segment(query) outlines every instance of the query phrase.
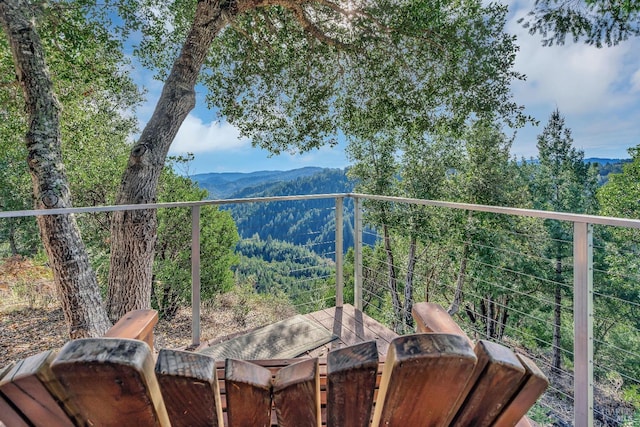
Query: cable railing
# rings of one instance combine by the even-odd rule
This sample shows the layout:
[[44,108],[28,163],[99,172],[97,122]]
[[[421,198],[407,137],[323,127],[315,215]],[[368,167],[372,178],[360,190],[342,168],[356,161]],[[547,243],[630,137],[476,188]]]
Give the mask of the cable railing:
[[[604,425],[634,425],[640,404],[640,221],[636,220],[350,193],[273,197],[26,211],[0,212],[0,219],[44,215],[71,214],[91,214],[124,210],[181,208],[191,210],[191,340],[194,347],[201,341],[201,267],[201,207],[218,206],[224,209],[234,205],[273,203],[331,202],[330,208],[314,206],[307,223],[294,229],[298,244],[314,253],[290,260],[293,265],[302,264],[314,255],[326,260],[321,266],[292,267],[288,274],[296,280],[296,286],[287,297],[298,312],[304,313],[335,305],[351,304],[399,333],[410,333],[413,329],[409,306],[418,301],[437,302],[450,311],[472,338],[494,340],[524,353],[537,363],[551,378],[550,389],[534,409],[538,418],[551,423],[558,419],[579,426]],[[559,222],[562,233],[554,236],[545,226],[551,221]],[[334,212],[331,223],[317,219],[329,209]],[[318,239],[328,229],[334,233],[330,238]],[[622,240],[615,237],[616,230],[625,230]],[[387,217],[374,210],[388,207]],[[271,292],[270,286],[265,285],[259,292]],[[353,250],[348,262],[345,255]]]
[[[471,336],[501,342],[531,356],[540,351],[534,359],[550,376],[552,383],[547,395],[556,395],[556,400],[542,399],[539,404],[544,410],[543,418],[550,422],[570,419],[578,426],[594,425],[594,420],[601,425],[638,425],[638,417],[629,401],[637,398],[640,388],[638,336],[640,287],[638,279],[638,243],[627,242],[627,262],[617,255],[620,251],[612,240],[603,245],[602,229],[618,227],[637,231],[640,221],[560,213],[369,195],[361,197],[367,210],[367,201],[375,200],[379,205],[372,205],[378,233],[385,228],[398,238],[393,251],[403,252],[409,238],[405,223],[399,222],[397,216],[389,215],[389,222],[380,221],[383,212],[397,212],[399,204],[421,205],[433,213],[438,210],[473,212],[473,219],[453,230],[447,239],[440,233],[431,233],[427,239],[415,233],[422,246],[447,246],[451,257],[457,254],[458,260],[449,259],[439,265],[427,256],[417,262],[426,273],[423,277],[435,276],[439,280],[430,280],[426,292],[415,284],[414,294],[426,293],[426,298],[456,312],[456,319]],[[369,251],[370,257],[363,260],[366,275],[383,283],[393,276],[400,287],[407,271],[401,260],[392,266],[388,260],[375,259],[376,255]],[[367,303],[365,309],[380,320],[388,319],[388,311],[397,310],[389,297],[381,291],[366,289]],[[616,402],[607,386],[611,377],[621,378],[628,395],[626,403]],[[504,227],[514,223],[513,219],[499,221],[499,217],[528,218],[527,228],[534,226],[534,234]],[[551,221],[561,221],[562,235],[545,235],[545,224]],[[411,328],[399,318],[400,313],[394,313],[396,317],[387,324],[400,332]],[[384,278],[371,270],[373,265],[389,272]],[[464,293],[463,302],[455,303],[455,294]],[[560,407],[559,400],[568,403],[570,410]],[[603,325],[602,316],[609,316],[609,325]],[[379,206],[380,201],[388,203],[385,211]],[[399,290],[397,299],[402,300],[403,294]],[[363,286],[371,286],[364,277]],[[597,253],[604,248],[607,254]],[[390,285],[385,292],[393,292]],[[439,267],[436,273],[428,271]]]

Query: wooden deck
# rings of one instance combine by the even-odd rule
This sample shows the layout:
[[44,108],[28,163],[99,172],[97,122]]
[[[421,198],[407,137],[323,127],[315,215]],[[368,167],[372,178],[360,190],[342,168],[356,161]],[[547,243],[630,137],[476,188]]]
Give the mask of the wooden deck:
[[391,341],[398,336],[395,332],[379,323],[379,322],[349,304],[346,304],[342,307],[333,307],[306,314],[306,317],[315,321],[339,338],[308,353],[304,356],[313,357],[326,357],[330,350],[336,349],[367,341],[376,341],[379,355],[385,356]]
[[[329,351],[368,341],[376,341],[379,355],[383,361],[391,341],[399,335],[397,334],[374,319],[349,304],[346,304],[342,307],[333,307],[310,313],[304,315],[305,318],[319,325],[338,338],[332,341],[296,357],[301,358],[326,357]],[[195,351],[206,353],[206,348],[256,330],[240,332],[203,343]]]

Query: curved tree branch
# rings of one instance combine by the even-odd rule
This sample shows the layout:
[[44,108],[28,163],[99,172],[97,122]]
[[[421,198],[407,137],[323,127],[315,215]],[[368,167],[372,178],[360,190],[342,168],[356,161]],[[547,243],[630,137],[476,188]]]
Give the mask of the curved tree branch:
[[304,30],[321,42],[338,49],[345,50],[349,47],[349,45],[326,34],[309,19],[300,5],[292,5],[290,9]]

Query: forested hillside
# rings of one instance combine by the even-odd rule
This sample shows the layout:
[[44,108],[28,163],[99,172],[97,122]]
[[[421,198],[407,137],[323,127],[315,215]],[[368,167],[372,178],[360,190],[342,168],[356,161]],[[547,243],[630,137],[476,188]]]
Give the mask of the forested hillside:
[[[335,242],[335,199],[324,199],[228,205],[223,208],[230,212],[235,221],[241,238],[250,238],[257,235],[264,240],[278,240],[297,245],[303,245],[318,254],[327,254],[333,258]],[[252,174],[229,174],[237,186],[247,185],[229,194],[227,198],[242,198],[301,195],[345,193],[353,191],[354,181],[348,178],[346,170],[336,169],[305,168],[290,171]],[[353,201],[346,200],[344,206],[345,225],[344,230],[344,247],[353,246]],[[202,188],[212,188],[214,192],[221,194],[223,190],[219,186],[226,174],[207,174],[194,177]]]
[[608,180],[610,174],[618,174],[622,173],[624,165],[631,162],[631,159],[610,159],[594,158],[585,159],[585,162],[589,162],[595,165],[597,169],[598,173],[598,185],[604,185]]
[[237,247],[237,252],[240,257],[238,265],[234,268],[237,282],[250,284],[256,292],[277,295],[306,311],[312,311],[326,306],[325,301],[335,294],[334,263],[326,258],[315,253],[305,247],[271,239],[262,240],[258,235],[242,240]]
[[191,177],[202,189],[207,190],[209,199],[225,199],[237,197],[234,194],[250,188],[274,185],[287,181],[292,181],[301,178],[312,176],[324,170],[318,167],[307,167],[288,171],[259,171],[247,173],[212,173],[198,174]]
[[[241,238],[249,238],[257,235],[262,239],[274,239],[298,245],[305,245],[318,254],[333,252],[335,222],[334,199],[317,200],[230,205],[222,208],[230,212],[235,221]],[[347,176],[348,170],[309,167],[287,171],[262,171],[250,173],[215,173],[199,174],[192,177],[199,187],[208,191],[208,199],[222,198],[229,199],[297,195],[345,193],[353,191],[356,181]],[[596,165],[598,184],[606,183],[609,173],[621,173],[623,164],[629,162],[629,159],[586,158],[583,163]],[[344,233],[344,249],[353,246],[353,202],[346,199],[344,209],[345,226]],[[375,240],[371,234],[365,232],[365,243],[371,243]]]

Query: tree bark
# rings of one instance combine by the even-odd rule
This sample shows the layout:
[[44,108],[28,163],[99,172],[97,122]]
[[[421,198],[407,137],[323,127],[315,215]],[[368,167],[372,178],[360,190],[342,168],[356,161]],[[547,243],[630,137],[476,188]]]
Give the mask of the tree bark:
[[561,326],[562,304],[562,287],[561,283],[562,279],[562,259],[559,255],[556,261],[556,282],[554,292],[554,317],[553,332],[552,355],[552,366],[555,372],[561,372]]
[[403,322],[407,329],[411,330],[413,326],[412,308],[413,304],[413,286],[415,266],[417,261],[416,248],[417,250],[417,243],[416,238],[412,235],[410,242],[408,260],[407,272],[404,291],[404,304],[403,313],[404,317]]
[[463,291],[466,275],[467,264],[469,253],[469,248],[471,241],[471,235],[469,225],[473,216],[473,212],[468,212],[467,226],[461,259],[453,300],[447,310],[450,316],[454,316],[458,312],[463,299]]
[[13,223],[15,219],[9,219],[10,223],[8,238],[10,246],[10,250],[13,257],[14,256],[18,255],[18,249],[16,241],[16,230]]
[[486,310],[485,323],[485,339],[490,339],[492,336],[492,322],[494,313],[493,312],[492,299],[490,295],[486,295],[485,300]]
[[391,245],[391,241],[389,231],[387,225],[383,225],[384,245],[387,260],[388,278],[388,285],[392,298],[392,304],[394,312],[394,329],[399,332],[398,328],[402,318],[402,306],[397,287],[397,277],[395,263]]
[[[2,0],[0,4],[0,19],[11,49],[18,81],[23,89],[29,125],[25,140],[28,151],[28,161],[37,209],[68,208],[72,206],[68,182],[64,169],[61,152],[61,140],[59,119],[60,107],[53,90],[40,39],[32,23],[32,15],[28,2],[21,0]],[[103,335],[111,325],[102,304],[96,276],[90,265],[87,252],[82,241],[73,215],[45,215],[37,217],[41,237],[51,265],[58,294],[61,302],[71,338],[76,338]]]
[[498,332],[497,339],[501,341],[503,339],[509,315],[509,308],[508,310],[510,300],[509,296],[505,295],[503,299],[504,303],[503,302],[502,313],[500,319]]
[[[181,51],[164,85],[163,90],[155,110],[137,142],[132,149],[116,200],[116,204],[140,204],[156,202],[158,181],[169,149],[182,123],[195,105],[195,87],[200,70],[205,60],[212,42],[226,23],[228,17],[236,13],[235,2],[224,2],[224,6],[220,0],[199,0],[197,5],[193,24]],[[152,270],[157,231],[156,210],[117,211],[113,216],[111,228],[111,262],[109,274],[108,312],[111,319],[117,319],[129,310],[149,308],[152,283]]]

